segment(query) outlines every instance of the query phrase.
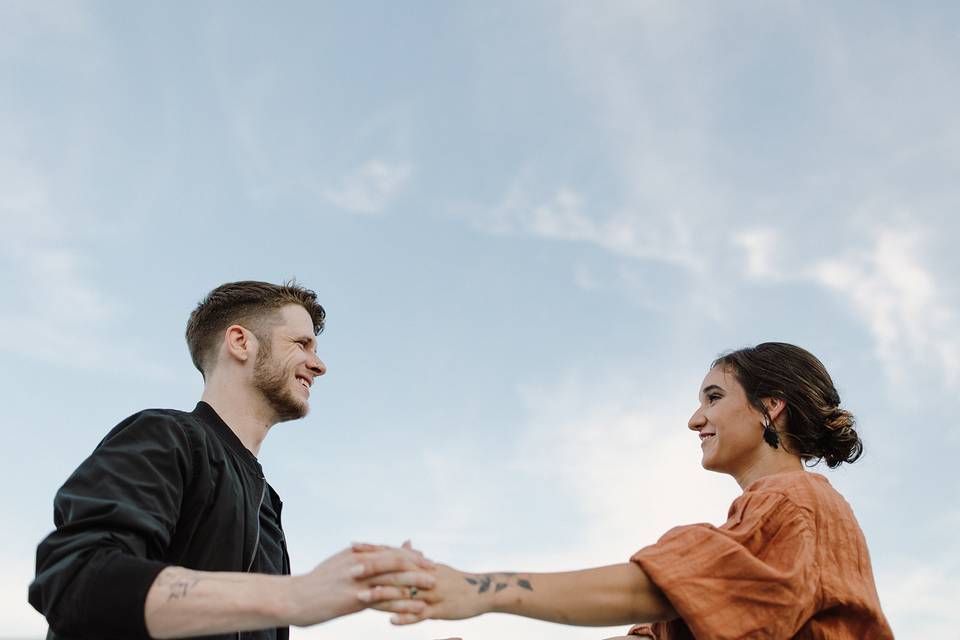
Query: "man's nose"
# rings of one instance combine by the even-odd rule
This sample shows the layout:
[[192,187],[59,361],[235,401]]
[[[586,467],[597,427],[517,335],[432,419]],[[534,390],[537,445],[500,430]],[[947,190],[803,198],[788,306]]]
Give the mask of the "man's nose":
[[308,364],[308,366],[313,373],[317,376],[321,376],[325,374],[327,370],[325,363],[318,357],[314,355],[313,361]]

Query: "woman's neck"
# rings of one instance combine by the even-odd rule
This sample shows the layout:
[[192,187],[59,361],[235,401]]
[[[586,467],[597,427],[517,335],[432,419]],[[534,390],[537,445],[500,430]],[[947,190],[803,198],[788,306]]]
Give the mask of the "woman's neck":
[[774,474],[804,470],[803,464],[799,456],[787,452],[781,449],[773,449],[764,444],[769,450],[758,457],[751,465],[740,471],[733,474],[738,483],[743,490],[758,479]]

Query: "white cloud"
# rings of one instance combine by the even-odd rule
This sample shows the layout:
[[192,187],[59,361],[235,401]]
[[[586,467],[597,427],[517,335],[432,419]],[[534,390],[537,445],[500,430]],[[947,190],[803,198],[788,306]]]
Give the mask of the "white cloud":
[[342,209],[360,213],[377,213],[389,206],[407,184],[412,176],[413,168],[409,163],[390,163],[377,159],[369,161],[343,178],[339,187],[324,189],[321,194],[325,200]]
[[701,265],[691,249],[682,219],[651,214],[647,215],[639,211],[624,209],[605,216],[590,207],[581,193],[569,187],[559,187],[549,197],[539,200],[534,199],[524,187],[515,185],[499,204],[487,210],[478,210],[473,213],[471,222],[475,227],[488,233],[525,235],[551,240],[578,242],[594,245],[619,257],[641,260],[652,260],[697,271]]
[[[940,548],[936,558],[928,557],[922,553],[920,557],[897,554],[893,557],[877,559],[875,570],[879,593],[887,616],[897,624],[897,637],[912,638],[949,638],[960,626],[960,610],[955,605],[955,594],[960,593],[960,546],[954,538]],[[960,524],[960,510],[951,509],[929,517],[928,521],[915,523],[912,533],[923,536],[931,534],[938,536],[945,531],[955,531]]]
[[753,229],[733,235],[733,243],[743,248],[747,256],[746,277],[754,279],[780,279],[784,276],[777,271],[773,261],[780,238],[778,233],[771,229]]
[[813,269],[812,275],[816,282],[833,291],[854,308],[860,318],[869,328],[875,342],[877,355],[885,365],[888,374],[898,379],[904,374],[906,367],[928,364],[930,360],[936,363],[945,375],[947,384],[952,386],[960,382],[960,327],[946,289],[923,262],[924,238],[919,232],[894,229],[880,229],[876,233],[874,246],[867,250],[853,250],[840,257],[821,261]]
[[566,558],[587,566],[622,561],[641,547],[656,541],[668,529],[679,524],[704,521],[719,523],[725,519],[727,507],[740,491],[728,477],[704,471],[699,464],[700,455],[697,437],[686,427],[696,383],[691,381],[690,388],[674,388],[668,378],[646,383],[626,371],[609,372],[589,383],[574,374],[552,388],[526,389],[524,395],[532,411],[531,426],[522,440],[521,455],[526,459],[539,459],[556,471],[561,488],[572,492],[587,520],[583,545]]
[[875,346],[875,354],[890,379],[905,383],[912,372],[932,366],[943,376],[945,386],[950,387],[960,383],[960,324],[948,286],[924,260],[930,254],[928,238],[916,229],[879,225],[861,236],[862,245],[850,247],[836,255],[792,264],[789,259],[775,259],[780,255],[776,249],[784,244],[783,234],[768,228],[748,230],[736,236],[733,242],[745,250],[744,274],[748,278],[767,282],[794,283],[812,282],[837,296],[839,304],[850,308],[869,331]]

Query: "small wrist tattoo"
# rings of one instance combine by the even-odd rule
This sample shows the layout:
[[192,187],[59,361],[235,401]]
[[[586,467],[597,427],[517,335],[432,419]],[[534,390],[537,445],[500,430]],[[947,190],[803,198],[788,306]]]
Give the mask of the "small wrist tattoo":
[[199,582],[199,578],[193,578],[191,579],[182,579],[174,581],[170,586],[170,591],[168,601],[171,600],[185,598],[190,590]]
[[520,578],[516,578],[517,573],[493,573],[491,574],[477,574],[465,577],[466,582],[470,584],[479,587],[477,593],[482,594],[488,592],[493,587],[495,593],[503,590],[511,586],[515,586],[526,590],[533,591],[533,586],[529,580]]

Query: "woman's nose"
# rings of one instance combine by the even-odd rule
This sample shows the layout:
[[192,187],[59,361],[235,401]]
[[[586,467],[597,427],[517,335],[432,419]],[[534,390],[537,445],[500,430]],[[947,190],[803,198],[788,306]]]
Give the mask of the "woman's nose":
[[699,408],[690,418],[688,421],[688,428],[695,431],[702,429],[705,423],[705,418]]

